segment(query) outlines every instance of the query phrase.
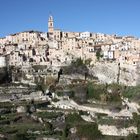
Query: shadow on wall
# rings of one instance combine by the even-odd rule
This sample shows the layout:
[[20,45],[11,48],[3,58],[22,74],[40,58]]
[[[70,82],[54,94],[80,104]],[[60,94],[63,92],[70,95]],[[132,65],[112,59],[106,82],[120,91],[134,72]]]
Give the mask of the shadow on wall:
[[0,68],[0,84],[9,83],[11,82],[11,77],[9,73],[8,72],[6,67],[2,67],[4,68]]

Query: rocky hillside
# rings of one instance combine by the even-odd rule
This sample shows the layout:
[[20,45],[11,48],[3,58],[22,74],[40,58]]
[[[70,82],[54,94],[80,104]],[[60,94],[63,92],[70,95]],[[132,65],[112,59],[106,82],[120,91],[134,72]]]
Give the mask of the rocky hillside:
[[118,83],[126,85],[133,86],[137,85],[139,80],[139,73],[137,65],[136,66],[119,64],[115,63],[96,63],[93,68],[90,69],[90,72],[93,76],[98,77],[99,81],[102,83]]

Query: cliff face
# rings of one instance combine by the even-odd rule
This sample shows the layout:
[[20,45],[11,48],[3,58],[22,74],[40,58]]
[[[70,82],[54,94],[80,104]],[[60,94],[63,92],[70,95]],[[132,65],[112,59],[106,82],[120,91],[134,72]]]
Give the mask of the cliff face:
[[128,65],[123,65],[121,66],[120,67],[120,74],[119,83],[130,86],[134,86],[138,85],[138,82],[137,82],[139,75],[137,72],[137,66],[135,65],[136,66]]
[[137,79],[137,85],[139,85],[140,83],[140,62],[138,63],[137,64],[136,71],[138,76]]
[[115,82],[116,84],[117,80],[118,69],[118,65],[117,64],[109,63],[96,63],[92,69],[90,69],[90,72],[93,76],[98,77],[99,81],[102,83],[110,83]]
[[92,69],[90,69],[90,73],[92,73],[92,75],[98,77],[99,81],[102,83],[118,83],[130,86],[135,86],[139,84],[140,79],[140,75],[138,71],[139,70],[137,65],[133,66],[131,65],[127,65],[121,64],[121,65],[117,63],[96,63]]

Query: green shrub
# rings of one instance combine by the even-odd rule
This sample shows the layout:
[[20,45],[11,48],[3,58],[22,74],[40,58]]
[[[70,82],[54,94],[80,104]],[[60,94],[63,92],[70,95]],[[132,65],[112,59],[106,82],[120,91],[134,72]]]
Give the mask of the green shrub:
[[74,125],[78,123],[84,122],[84,121],[79,114],[75,113],[71,114],[68,114],[66,117],[66,123],[70,124],[74,124]]
[[98,49],[96,52],[96,56],[97,60],[101,60],[99,59],[103,57],[101,50],[102,49]]
[[88,95],[87,93],[88,99],[93,99],[100,100],[100,95],[104,93],[105,93],[105,85],[101,85],[103,84],[99,85],[91,83],[89,83],[88,86]]
[[88,69],[86,65],[87,64],[84,64],[83,60],[80,58],[75,59],[77,60],[72,61],[70,65],[68,66],[62,67],[64,74],[73,74],[77,73],[80,74],[85,75],[86,72],[87,74],[89,70]]
[[132,133],[133,134],[129,134],[126,139],[127,140],[139,140],[140,139],[140,135]]
[[[109,85],[102,84],[98,84],[88,83],[88,93],[87,95],[88,99],[94,99],[102,102],[109,103],[109,104],[112,103],[119,103],[120,106],[121,104],[121,99],[120,94],[121,90],[121,86],[113,84]],[[109,88],[112,92],[110,94],[108,91]]]
[[20,133],[16,134],[13,138],[12,136],[12,140],[30,140],[27,138],[27,134],[25,133]]
[[140,115],[136,114],[138,113],[133,113],[133,117],[134,125],[137,126],[138,130],[139,134],[140,132]]
[[80,110],[79,113],[81,115],[89,115],[87,111]]
[[123,92],[123,96],[132,100],[134,100],[139,101],[140,97],[140,85],[133,87],[132,86],[128,87],[127,86]]
[[77,58],[77,59],[71,62],[71,64],[74,66],[78,66],[76,67],[84,65],[84,63],[82,59],[81,58]]
[[49,112],[45,111],[47,112],[37,112],[36,114],[38,117],[47,118],[49,119],[56,118],[63,115],[61,112]]
[[91,123],[89,124],[85,124],[77,125],[77,135],[81,138],[85,138],[89,140],[93,140],[93,138],[97,140],[97,139],[101,139],[102,135],[100,131],[98,129],[98,125],[95,123]]

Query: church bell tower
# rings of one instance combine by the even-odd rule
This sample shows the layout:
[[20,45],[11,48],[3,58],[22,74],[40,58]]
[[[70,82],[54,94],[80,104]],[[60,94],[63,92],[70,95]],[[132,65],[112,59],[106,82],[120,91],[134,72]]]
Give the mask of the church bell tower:
[[54,22],[53,24],[53,18],[50,14],[48,21],[48,33],[52,33],[53,35],[54,28],[54,24],[53,26]]

